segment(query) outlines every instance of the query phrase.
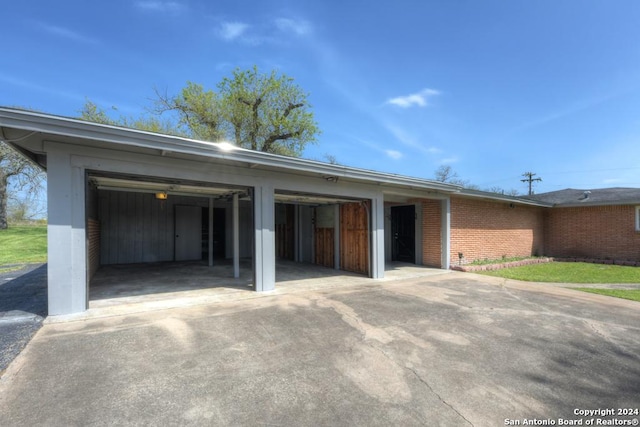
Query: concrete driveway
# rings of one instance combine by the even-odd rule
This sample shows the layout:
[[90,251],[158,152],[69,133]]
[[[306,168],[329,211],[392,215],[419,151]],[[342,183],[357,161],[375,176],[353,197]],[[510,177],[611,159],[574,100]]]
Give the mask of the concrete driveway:
[[[303,291],[192,307],[45,325],[0,380],[0,419],[3,426],[42,425],[458,425],[499,426],[509,420],[579,418],[573,411],[612,408],[640,408],[640,304],[556,287],[508,281],[465,273],[450,273],[426,278],[352,285],[339,289]],[[605,420],[640,418],[616,416],[588,416]]]

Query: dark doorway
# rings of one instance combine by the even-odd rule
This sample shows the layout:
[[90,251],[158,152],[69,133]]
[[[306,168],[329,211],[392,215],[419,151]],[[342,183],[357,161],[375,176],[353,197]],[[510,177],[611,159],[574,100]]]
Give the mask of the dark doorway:
[[217,259],[220,258],[225,258],[226,254],[226,208],[214,208],[213,223],[213,257]]
[[282,204],[278,203],[275,207],[275,234],[276,240],[275,244],[277,257],[294,261],[295,255],[295,206],[291,204]]
[[392,261],[408,262],[415,263],[415,224],[416,218],[414,205],[400,206],[391,208],[391,221],[392,243]]
[[[213,208],[213,259],[224,259],[226,256],[226,208]],[[203,238],[202,253],[202,259],[207,261],[208,257],[209,215],[209,208],[203,208],[202,227],[202,234]]]

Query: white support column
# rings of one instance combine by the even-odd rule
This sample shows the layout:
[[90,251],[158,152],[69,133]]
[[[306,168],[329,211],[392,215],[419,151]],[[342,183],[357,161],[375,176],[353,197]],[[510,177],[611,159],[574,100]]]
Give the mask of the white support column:
[[270,291],[275,289],[275,238],[274,234],[275,226],[275,205],[274,190],[272,186],[268,185],[256,186],[253,193],[255,239],[254,240],[254,282],[256,291]]
[[85,311],[88,306],[87,252],[85,222],[85,177],[83,168],[71,166],[71,154],[63,152],[51,151],[47,155],[48,169],[47,179],[48,213],[48,315],[62,315]]
[[213,198],[209,198],[208,233],[208,264],[211,268],[213,265],[213,256],[214,256],[213,252],[214,244],[213,240],[214,210],[214,202]]
[[441,201],[442,212],[441,217],[442,217],[441,226],[441,246],[441,268],[448,270],[450,267],[450,233],[451,215],[450,198],[447,197]]
[[240,274],[239,259],[239,251],[240,247],[239,238],[239,197],[237,193],[233,193],[232,210],[232,217],[233,229],[232,233],[233,237],[233,264],[234,278],[239,278]]
[[341,255],[340,250],[340,237],[341,239],[340,230],[340,206],[336,204],[334,208],[334,268],[339,271],[341,267],[340,264]]
[[379,196],[371,200],[371,216],[370,225],[371,231],[370,235],[372,240],[371,245],[370,263],[371,267],[371,277],[374,278],[379,279],[384,277],[385,266],[384,227],[384,196],[380,193]]

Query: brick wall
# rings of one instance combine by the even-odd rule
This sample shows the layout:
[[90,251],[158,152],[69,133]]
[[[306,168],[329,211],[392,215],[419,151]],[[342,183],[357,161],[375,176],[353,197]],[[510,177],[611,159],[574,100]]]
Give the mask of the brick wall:
[[441,201],[437,200],[422,200],[422,220],[423,246],[422,261],[425,266],[441,268],[441,250],[442,246],[441,225],[442,212],[441,207]]
[[576,257],[640,261],[640,232],[635,231],[635,207],[627,204],[622,206],[608,206],[555,208],[549,209],[545,212],[545,254],[550,256],[563,257]]
[[100,222],[93,219],[87,219],[87,230],[88,250],[88,269],[89,279],[91,279],[100,266]]
[[500,259],[504,256],[510,257],[538,255],[544,255],[544,213],[543,208],[515,205],[512,209],[509,202],[477,200],[458,197],[451,197],[451,236],[450,261],[453,266],[459,264],[458,253],[464,253],[463,263],[467,263],[480,259]]

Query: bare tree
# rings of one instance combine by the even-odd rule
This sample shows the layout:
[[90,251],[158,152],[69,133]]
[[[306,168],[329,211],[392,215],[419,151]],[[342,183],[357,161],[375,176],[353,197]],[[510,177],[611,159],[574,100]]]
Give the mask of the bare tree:
[[518,196],[519,194],[518,190],[513,188],[511,189],[505,190],[504,188],[497,186],[493,186],[483,190],[485,191],[504,195],[511,196]]
[[441,165],[436,169],[435,174],[435,180],[438,181],[451,184],[458,185],[468,188],[477,189],[477,186],[469,184],[469,181],[460,179],[458,174],[454,171],[450,165]]
[[41,169],[25,157],[14,150],[5,143],[0,140],[0,229],[7,229],[8,223],[7,219],[8,215],[7,208],[9,196],[11,192],[17,193],[22,191],[32,195],[40,190],[44,179],[44,174]]

